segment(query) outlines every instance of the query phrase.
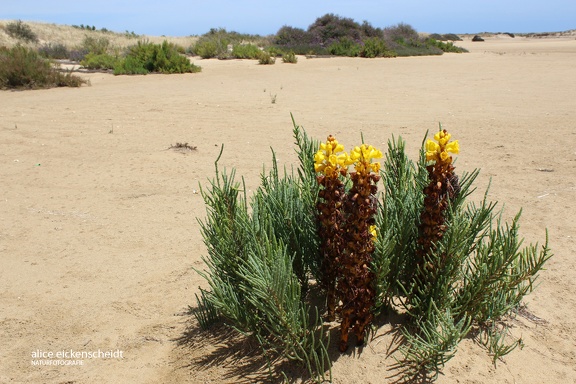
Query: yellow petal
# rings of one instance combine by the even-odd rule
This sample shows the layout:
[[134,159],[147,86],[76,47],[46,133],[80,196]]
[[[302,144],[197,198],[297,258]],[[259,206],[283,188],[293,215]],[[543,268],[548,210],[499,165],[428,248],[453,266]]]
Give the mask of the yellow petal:
[[447,161],[450,157],[448,153],[446,151],[442,151],[440,155],[441,160],[443,161]]
[[437,152],[439,149],[440,148],[438,144],[435,142],[431,140],[427,140],[426,147],[427,152]]
[[446,151],[456,154],[460,153],[459,152],[459,145],[458,140],[456,140],[446,145]]
[[329,156],[328,160],[330,164],[330,165],[335,166],[339,165],[338,164],[338,158],[337,156],[332,154],[332,155]]

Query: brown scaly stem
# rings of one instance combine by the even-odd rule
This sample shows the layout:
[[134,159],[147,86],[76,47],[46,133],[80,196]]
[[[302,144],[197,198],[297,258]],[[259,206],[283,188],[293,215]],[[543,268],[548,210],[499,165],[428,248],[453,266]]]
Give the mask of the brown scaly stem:
[[347,215],[345,227],[346,250],[342,256],[340,268],[341,274],[337,284],[338,294],[343,303],[340,311],[341,319],[341,330],[340,351],[345,352],[348,347],[349,329],[353,328],[358,344],[363,346],[366,327],[370,325],[373,319],[373,310],[376,292],[373,286],[375,275],[370,269],[374,247],[374,217],[377,207],[375,195],[377,188],[375,184],[379,181],[380,177],[370,172],[379,170],[379,163],[371,164],[369,159],[382,156],[381,152],[363,144],[362,148],[356,148],[352,153],[351,158],[359,160],[356,164],[356,172],[351,173],[350,177],[353,185],[345,202],[345,210]]
[[326,302],[327,310],[326,321],[335,321],[337,301],[336,290],[336,281],[338,274],[338,268],[340,261],[340,253],[344,246],[343,232],[341,226],[343,222],[343,215],[341,209],[345,197],[344,190],[344,186],[341,180],[337,178],[330,178],[320,175],[317,179],[319,184],[324,187],[319,193],[320,200],[317,205],[319,224],[319,234],[321,241],[322,263],[322,279],[321,283],[327,294]]
[[[456,197],[459,191],[458,178],[454,173],[454,167],[452,163],[452,157],[447,153],[459,153],[458,141],[449,142],[451,136],[445,129],[437,133],[434,137],[437,143],[428,139],[426,146],[426,159],[432,163],[427,166],[429,183],[424,190],[424,209],[420,216],[419,235],[417,242],[419,246],[417,251],[419,276],[421,282],[431,278],[438,267],[425,262],[427,255],[434,251],[436,243],[441,240],[447,229],[445,222],[447,210],[451,201]],[[441,262],[442,264],[447,256],[443,254]]]
[[342,211],[345,198],[344,184],[339,176],[346,176],[346,167],[350,162],[347,154],[337,154],[345,149],[331,134],[327,139],[326,143],[322,143],[319,150],[315,156],[315,171],[321,174],[317,177],[317,181],[321,187],[319,194],[319,200],[317,204],[319,228],[318,228],[321,245],[322,258],[320,283],[326,292],[327,321],[334,321],[338,299],[336,291],[336,282],[339,275],[339,268],[345,244],[343,228],[344,216]]

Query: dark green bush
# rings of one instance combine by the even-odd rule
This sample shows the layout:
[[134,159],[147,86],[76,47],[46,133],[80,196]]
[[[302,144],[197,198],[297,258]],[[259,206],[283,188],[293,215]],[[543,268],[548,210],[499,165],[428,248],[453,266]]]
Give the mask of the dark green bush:
[[12,37],[27,42],[37,42],[38,38],[36,34],[32,31],[31,27],[20,20],[16,20],[18,21],[8,23],[5,27],[6,32]]
[[360,41],[363,36],[362,26],[350,18],[343,17],[330,13],[316,19],[314,23],[309,26],[308,32],[312,37],[312,41],[321,45],[330,45],[334,42],[346,38],[353,41]]
[[300,28],[296,28],[288,26],[282,26],[278,31],[273,39],[273,43],[277,45],[284,46],[297,45],[308,44],[312,43],[312,35]]
[[69,59],[70,53],[68,49],[64,44],[58,43],[48,43],[41,46],[38,50],[39,54],[43,57],[50,59]]
[[29,89],[59,87],[67,86],[78,87],[88,82],[87,81],[69,72],[64,73],[53,67],[50,61],[44,59],[34,50],[19,45],[10,49],[4,47],[0,47],[0,89],[21,88]]

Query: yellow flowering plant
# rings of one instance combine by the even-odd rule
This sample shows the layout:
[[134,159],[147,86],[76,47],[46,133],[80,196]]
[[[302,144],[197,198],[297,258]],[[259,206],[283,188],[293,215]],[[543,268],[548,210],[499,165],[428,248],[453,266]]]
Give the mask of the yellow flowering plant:
[[[314,157],[314,169],[318,173],[317,180],[322,187],[319,192],[318,212],[323,266],[321,283],[327,291],[327,320],[334,321],[338,301],[342,303],[339,309],[341,317],[341,335],[340,350],[345,351],[348,347],[348,335],[350,328],[354,329],[359,346],[363,344],[366,331],[373,318],[375,291],[373,285],[374,275],[368,268],[362,267],[370,264],[376,238],[376,227],[373,222],[376,211],[376,202],[375,195],[379,178],[380,163],[372,161],[382,157],[382,152],[370,145],[363,144],[353,148],[349,154],[344,152],[344,147],[331,134],[325,143],[321,143]],[[351,189],[344,194],[344,183],[339,176],[348,176],[352,183]],[[352,164],[355,172],[348,174],[348,168]]]
[[[523,297],[533,289],[537,275],[551,255],[547,242],[540,248],[531,244],[522,248],[522,239],[518,237],[518,214],[511,224],[501,224],[493,202],[466,204],[478,171],[456,177],[452,156],[461,153],[458,141],[442,128],[423,145],[418,162],[412,162],[405,153],[405,142],[401,139],[388,141],[386,156],[374,146],[363,144],[355,147],[349,152],[331,135],[322,144],[310,138],[294,123],[294,132],[300,164],[297,175],[286,172],[281,176],[275,157],[269,175],[262,174],[261,185],[249,199],[245,188],[234,181],[234,171],[219,173],[216,159],[216,177],[202,193],[207,206],[207,217],[200,225],[209,256],[204,259],[207,270],[199,273],[207,279],[209,289],[201,290],[195,314],[201,327],[207,328],[221,320],[244,335],[254,335],[270,362],[278,356],[305,365],[310,378],[319,383],[331,380],[330,366],[334,358],[328,351],[331,347],[325,322],[340,321],[339,350],[347,351],[349,334],[355,335],[357,344],[361,346],[370,330],[375,330],[374,318],[388,314],[406,321],[398,327],[399,352],[405,356],[397,361],[403,381],[422,378],[433,380],[455,352],[457,344],[475,328],[483,332],[482,340],[495,360],[508,353],[518,344],[507,344],[503,319],[519,306]],[[321,317],[322,307],[317,299],[326,300],[326,316]],[[376,197],[381,178],[383,186],[380,203]],[[310,289],[317,283],[322,290]]]

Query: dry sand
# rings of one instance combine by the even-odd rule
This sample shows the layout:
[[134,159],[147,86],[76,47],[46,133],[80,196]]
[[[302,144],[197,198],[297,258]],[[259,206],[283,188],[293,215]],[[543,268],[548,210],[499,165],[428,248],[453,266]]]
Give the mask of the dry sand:
[[[0,92],[1,187],[0,194],[0,383],[248,383],[267,378],[265,370],[253,371],[259,361],[243,356],[250,347],[237,337],[224,341],[194,332],[194,319],[185,314],[188,305],[195,305],[194,293],[205,283],[191,268],[202,268],[201,256],[206,254],[196,218],[205,216],[203,200],[195,191],[213,175],[213,164],[221,144],[225,145],[221,166],[235,167],[252,191],[257,187],[263,164],[270,164],[270,146],[276,151],[281,164],[295,164],[290,113],[312,136],[321,139],[332,133],[348,147],[359,143],[361,131],[366,142],[384,148],[392,134],[407,139],[409,152],[415,157],[426,130],[435,131],[440,121],[462,145],[456,170],[482,169],[473,199],[478,200],[491,179],[490,198],[506,204],[506,217],[511,217],[522,207],[521,235],[529,242],[543,242],[547,226],[555,255],[541,274],[537,290],[526,298],[529,312],[538,318],[519,316],[511,322],[513,335],[523,338],[524,350],[515,350],[494,368],[486,352],[472,340],[463,340],[455,358],[448,363],[438,383],[576,383],[576,291],[574,199],[576,195],[576,42],[575,37],[550,39],[503,38],[495,35],[483,43],[461,42],[471,53],[391,59],[300,59],[297,64],[258,65],[255,61],[195,60],[204,70],[199,74],[120,77],[99,73],[83,74],[92,84],[76,89]],[[387,354],[392,338],[389,324],[384,324],[375,339],[360,353],[336,357],[333,368],[334,383],[379,383],[391,381],[393,360]],[[123,359],[85,358],[83,366],[32,366],[32,352],[37,351],[123,351]],[[197,146],[197,150],[182,154],[166,149],[179,142]]]

